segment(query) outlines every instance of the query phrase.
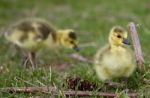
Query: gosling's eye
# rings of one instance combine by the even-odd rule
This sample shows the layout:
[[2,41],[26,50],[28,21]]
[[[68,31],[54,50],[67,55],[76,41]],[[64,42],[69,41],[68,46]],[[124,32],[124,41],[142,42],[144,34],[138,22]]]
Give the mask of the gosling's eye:
[[116,36],[119,38],[121,38],[121,36],[119,35]]
[[70,34],[75,34],[75,32],[73,31],[71,31]]
[[72,44],[75,42],[71,41],[69,42]]

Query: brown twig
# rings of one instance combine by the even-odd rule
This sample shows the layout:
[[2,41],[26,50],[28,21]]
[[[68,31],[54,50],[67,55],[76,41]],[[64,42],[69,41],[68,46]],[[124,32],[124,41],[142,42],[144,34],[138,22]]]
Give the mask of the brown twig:
[[[118,97],[118,94],[105,92],[100,92],[94,93],[90,91],[66,91],[63,93],[67,96],[75,96],[76,95],[80,97],[94,96],[101,97],[112,97],[110,98],[114,97],[112,98],[117,97]],[[138,95],[135,93],[129,93],[128,96],[132,98],[134,98]]]
[[145,69],[144,62],[144,60],[142,52],[140,43],[138,35],[135,24],[132,22],[130,22],[128,26],[129,28],[130,33],[131,31],[131,37],[132,39],[135,52],[136,60],[139,68],[141,69]]
[[[35,93],[39,92],[44,93],[49,93],[53,95],[57,95],[59,94],[57,89],[54,87],[9,87],[5,88],[0,88],[0,92],[4,92],[15,93]],[[97,92],[95,93],[91,91],[73,91],[69,90],[67,91],[62,91],[62,95],[63,93],[66,97],[71,96],[78,96],[82,97],[91,96],[96,96],[100,97],[100,96],[113,98],[118,96],[119,95],[115,93],[101,92]],[[128,96],[132,98],[136,98],[137,94],[138,93],[128,93]]]
[[56,88],[54,87],[7,87],[5,88],[0,88],[0,92],[4,92],[15,93],[35,93],[39,92],[43,93],[52,92],[52,93],[56,91]]

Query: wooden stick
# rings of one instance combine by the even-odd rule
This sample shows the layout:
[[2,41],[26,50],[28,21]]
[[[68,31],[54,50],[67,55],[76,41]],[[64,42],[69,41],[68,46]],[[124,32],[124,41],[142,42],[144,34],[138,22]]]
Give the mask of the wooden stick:
[[[93,93],[92,91],[66,91],[63,93],[67,96],[73,96],[77,95],[79,97],[86,97],[91,96],[104,97],[111,97],[112,98],[117,97],[118,98],[119,94],[114,93],[102,92]],[[128,93],[128,96],[132,98],[136,98],[137,94],[135,93]]]
[[15,93],[35,93],[39,92],[43,93],[50,92],[55,92],[56,90],[56,88],[54,87],[49,87],[43,86],[45,87],[12,87],[0,88],[0,92],[4,92]]
[[[35,93],[39,92],[44,93],[49,93],[53,95],[57,95],[59,94],[57,89],[54,87],[9,87],[5,88],[0,88],[0,92],[4,92],[15,93]],[[62,95],[63,94],[67,97],[72,96],[76,96],[85,97],[90,96],[107,97],[113,98],[118,96],[118,94],[114,93],[102,92],[98,92],[94,93],[91,91],[73,91],[69,90],[67,91],[62,91]],[[132,98],[136,98],[137,94],[138,93],[128,93],[128,96]]]
[[132,22],[130,22],[128,26],[130,33],[131,31],[131,36],[134,48],[135,52],[136,60],[139,68],[141,69],[145,69],[144,62],[144,60],[142,52],[140,43],[138,35],[135,24]]

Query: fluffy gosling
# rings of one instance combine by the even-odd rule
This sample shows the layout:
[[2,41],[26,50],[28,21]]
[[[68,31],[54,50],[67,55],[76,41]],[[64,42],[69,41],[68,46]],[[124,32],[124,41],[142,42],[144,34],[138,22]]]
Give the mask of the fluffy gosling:
[[115,26],[110,30],[109,39],[109,43],[105,45],[105,46],[98,50],[95,57],[95,69],[98,76],[101,81],[111,80],[112,79],[118,77],[129,77],[134,71],[136,67],[134,56],[133,57],[132,51],[131,51],[124,45],[129,45],[129,42],[127,38],[127,33],[123,28],[119,26]]
[[16,46],[23,51],[23,62],[22,60],[23,65],[27,66],[27,62],[28,64],[29,60],[33,68],[34,66],[35,68],[36,64],[35,57],[35,53],[39,50],[43,48],[58,47],[63,47],[75,49],[76,51],[80,51],[79,50],[77,43],[78,43],[77,38],[75,31],[71,29],[59,30],[56,29],[45,20],[41,19],[26,19],[21,21],[20,21],[11,27],[5,34],[6,39],[10,42],[14,44]]

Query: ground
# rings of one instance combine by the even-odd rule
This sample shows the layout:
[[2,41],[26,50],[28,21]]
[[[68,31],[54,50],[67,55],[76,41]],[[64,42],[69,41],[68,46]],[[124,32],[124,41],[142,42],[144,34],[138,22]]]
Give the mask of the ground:
[[[50,49],[38,52],[38,59],[40,63],[39,67],[35,69],[26,69],[21,66],[20,61],[20,55],[15,49],[12,44],[8,43],[3,36],[3,32],[8,29],[10,25],[14,23],[18,20],[28,17],[38,17],[46,19],[59,28],[72,28],[76,30],[80,42],[81,50],[78,54],[79,54],[88,59],[92,60],[98,48],[107,42],[107,38],[110,28],[115,25],[121,25],[127,28],[128,23],[131,21],[136,22],[138,30],[144,56],[145,61],[146,71],[136,71],[129,79],[128,84],[129,88],[139,93],[139,98],[143,95],[144,92],[150,90],[150,84],[143,81],[144,80],[150,80],[150,44],[149,46],[150,36],[150,1],[148,0],[85,0],[87,1],[79,0],[28,0],[24,1],[18,0],[0,0],[0,28],[1,26],[0,38],[0,87],[14,87],[35,86],[39,86],[54,85],[58,87],[62,90],[67,90],[66,81],[66,77],[79,77],[92,83],[98,84],[101,88],[101,83],[98,79],[93,69],[93,65],[90,63],[77,60],[69,57],[72,54],[77,52],[70,49]],[[16,97],[22,97],[24,98],[34,96],[40,96],[47,97],[51,95],[44,94],[26,94],[4,93],[0,92],[0,97],[5,97],[9,98]],[[120,92],[123,90],[119,88],[112,88],[108,91],[116,92]],[[149,98],[150,94],[146,96]],[[98,89],[94,89],[95,91]]]

